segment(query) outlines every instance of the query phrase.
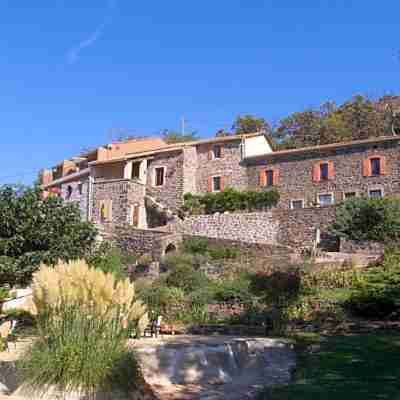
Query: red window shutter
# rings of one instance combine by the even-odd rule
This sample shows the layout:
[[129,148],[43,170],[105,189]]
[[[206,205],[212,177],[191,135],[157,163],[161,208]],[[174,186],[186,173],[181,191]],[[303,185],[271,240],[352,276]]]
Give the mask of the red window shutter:
[[261,170],[259,174],[259,185],[263,187],[266,186],[267,182],[266,172],[265,170]]
[[224,191],[225,186],[224,182],[224,178],[222,175],[220,178],[220,190],[221,192]]
[[371,176],[371,163],[370,159],[364,159],[363,162],[362,168],[362,172],[364,177],[368,177]]
[[333,179],[334,177],[334,165],[333,161],[329,161],[328,164],[328,179]]
[[212,160],[213,158],[213,151],[212,146],[209,146],[208,151],[208,160]]
[[212,186],[213,182],[212,177],[209,177],[208,180],[208,192],[212,192],[213,187]]
[[224,145],[220,145],[220,152],[221,158],[224,158]]
[[381,175],[385,175],[386,173],[386,157],[382,156],[380,158],[380,171]]
[[274,186],[278,185],[279,181],[279,170],[275,169],[273,171],[273,184]]
[[312,171],[313,176],[312,177],[314,182],[319,182],[320,180],[320,164],[318,163],[313,165],[313,173]]

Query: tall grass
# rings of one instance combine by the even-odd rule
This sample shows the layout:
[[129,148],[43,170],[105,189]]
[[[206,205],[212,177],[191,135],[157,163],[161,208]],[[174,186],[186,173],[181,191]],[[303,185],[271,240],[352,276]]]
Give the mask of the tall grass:
[[145,308],[140,302],[136,301],[134,289],[127,280],[115,280],[112,275],[90,268],[82,261],[67,265],[60,265],[54,268],[43,267],[34,277],[33,283],[35,304],[38,310],[38,325],[39,338],[33,345],[21,363],[26,385],[35,392],[45,393],[54,388],[63,392],[75,392],[83,395],[87,398],[94,398],[97,392],[120,390],[127,392],[134,388],[137,375],[137,367],[133,353],[127,349],[126,342],[132,325],[137,329],[146,319]]

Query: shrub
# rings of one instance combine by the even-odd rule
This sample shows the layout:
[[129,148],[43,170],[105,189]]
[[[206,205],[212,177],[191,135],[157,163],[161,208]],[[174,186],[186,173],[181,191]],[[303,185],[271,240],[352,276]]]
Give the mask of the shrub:
[[53,266],[60,260],[67,261],[82,258],[90,249],[96,237],[96,228],[90,223],[82,221],[80,211],[76,204],[63,202],[61,198],[51,197],[43,200],[41,190],[37,188],[2,186],[0,190],[0,284],[7,283],[12,286],[16,284],[27,284],[42,262]]
[[330,228],[330,232],[336,236],[354,240],[365,240],[386,241],[390,240],[397,241],[400,237],[400,199],[396,198],[385,197],[381,199],[361,198],[354,198],[347,200],[339,206],[336,212],[336,219]]
[[110,243],[104,242],[98,246],[86,257],[86,261],[90,267],[96,268],[106,273],[112,273],[117,279],[121,279],[125,277],[125,270],[122,259],[122,253],[120,249],[111,245]]
[[192,237],[184,240],[183,247],[184,252],[188,254],[206,256],[211,258],[215,260],[228,259],[232,259],[237,258],[240,254],[240,250],[235,247],[222,245],[218,245],[211,243],[207,238],[197,237]]
[[365,273],[362,280],[353,292],[346,304],[352,312],[363,317],[374,318],[380,318],[385,317],[395,312],[400,311],[400,252],[398,249],[393,251],[385,253],[383,262]]
[[198,214],[202,213],[211,214],[216,212],[220,212],[242,210],[246,210],[250,211],[270,208],[278,203],[280,197],[278,191],[275,189],[260,192],[248,191],[241,192],[232,188],[228,188],[223,191],[216,193],[209,193],[203,196],[196,196],[190,193],[184,194],[184,200],[183,211],[190,214]]
[[[134,384],[137,371],[133,354],[126,349],[126,340],[131,329],[139,329],[147,322],[144,306],[136,300],[133,286],[126,280],[117,281],[112,274],[88,267],[83,261],[69,264],[61,264],[54,268],[43,267],[35,274],[33,282],[34,300],[38,313],[37,321],[39,336],[22,362],[21,366],[27,384],[37,392],[46,392],[52,386],[66,392],[77,392],[93,399],[96,392],[116,389],[129,391]],[[123,323],[128,320],[130,324]]]
[[247,274],[242,274],[242,275],[232,279],[223,279],[216,283],[215,293],[214,297],[216,301],[221,302],[236,302],[245,303],[250,301],[252,297],[250,290],[250,282],[247,278]]
[[166,279],[166,285],[170,287],[176,287],[182,289],[185,293],[189,293],[207,285],[209,280],[205,273],[199,270],[196,270],[194,266],[195,260],[192,256],[183,254],[181,255],[172,255],[165,258],[165,264],[170,272],[169,273]]
[[286,268],[282,267],[278,270],[274,270],[267,272],[259,272],[251,276],[251,289],[262,298],[265,303],[272,307],[271,315],[273,331],[276,334],[284,334],[286,330],[289,317],[288,311],[290,307],[298,298],[301,288],[301,277],[299,269],[293,266],[287,266]]

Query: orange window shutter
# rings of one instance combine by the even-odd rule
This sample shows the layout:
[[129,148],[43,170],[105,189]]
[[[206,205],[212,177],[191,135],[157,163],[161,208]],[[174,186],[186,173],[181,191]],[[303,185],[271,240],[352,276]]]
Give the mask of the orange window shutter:
[[265,170],[261,170],[259,174],[259,185],[263,187],[266,186],[266,177],[267,179],[266,175],[266,171]]
[[208,192],[212,192],[212,177],[209,177],[208,180]]
[[320,180],[320,164],[318,163],[313,165],[313,181],[315,182],[319,182]]
[[220,178],[220,190],[221,192],[224,191],[225,187],[224,177],[222,175]]
[[382,156],[380,158],[380,171],[381,175],[385,175],[386,173],[386,157]]
[[371,176],[371,164],[370,159],[364,159],[363,162],[362,170],[363,174],[364,177],[368,177]]
[[334,177],[334,173],[335,173],[334,169],[334,165],[333,161],[329,161],[328,164],[328,179],[333,179]]
[[274,186],[278,185],[279,181],[279,170],[275,169],[274,171],[273,169],[273,184]]

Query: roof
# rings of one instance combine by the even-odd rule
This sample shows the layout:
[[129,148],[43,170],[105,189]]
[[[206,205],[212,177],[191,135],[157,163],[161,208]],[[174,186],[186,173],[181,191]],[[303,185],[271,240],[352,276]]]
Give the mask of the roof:
[[352,147],[359,145],[363,145],[370,144],[386,142],[394,142],[400,140],[400,136],[381,136],[379,137],[370,138],[362,140],[356,140],[352,141],[335,143],[323,145],[303,147],[301,148],[292,149],[276,151],[266,154],[247,157],[247,159],[256,159],[269,157],[280,156],[295,154],[300,154],[310,152],[318,151],[333,150],[341,148]]
[[107,160],[100,160],[89,163],[91,165],[99,165],[124,161],[128,159],[152,155],[160,153],[176,151],[180,151],[184,148],[190,146],[196,146],[205,144],[209,144],[229,142],[240,140],[247,138],[259,136],[263,135],[263,133],[255,133],[251,134],[239,135],[234,135],[204,139],[195,141],[184,142],[171,144],[165,144],[156,148],[154,148],[148,151],[140,151],[140,150],[128,153],[124,156],[111,158]]

